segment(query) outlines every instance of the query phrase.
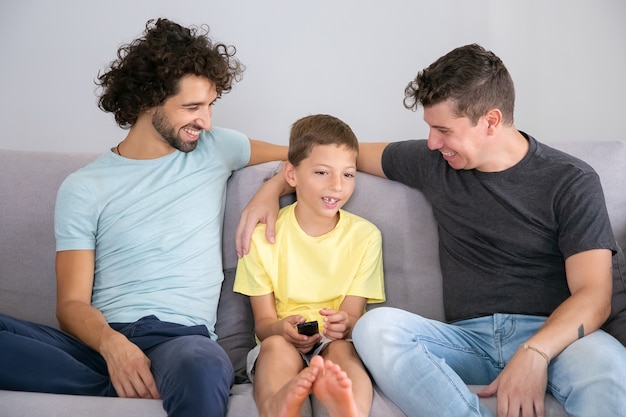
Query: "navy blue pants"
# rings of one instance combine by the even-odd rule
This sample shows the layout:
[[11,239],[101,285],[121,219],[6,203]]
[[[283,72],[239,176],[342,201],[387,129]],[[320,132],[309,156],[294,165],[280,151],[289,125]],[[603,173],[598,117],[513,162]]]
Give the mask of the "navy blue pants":
[[[134,323],[111,323],[111,327],[123,334],[132,342],[139,346],[151,361],[151,369],[168,416],[174,417],[191,416],[223,417],[227,414],[228,399],[234,376],[232,364],[225,351],[211,338],[205,326],[188,326],[160,321],[154,316],[147,316]],[[105,396],[117,396],[108,374],[106,363],[101,355],[70,335],[54,328],[17,319],[0,313],[0,389],[65,394]]]

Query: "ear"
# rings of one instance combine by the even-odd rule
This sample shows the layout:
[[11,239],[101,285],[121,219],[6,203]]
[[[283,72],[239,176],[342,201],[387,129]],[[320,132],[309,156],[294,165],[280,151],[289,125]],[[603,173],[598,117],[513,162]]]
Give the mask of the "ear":
[[283,173],[284,177],[287,182],[291,187],[295,187],[297,182],[296,179],[296,168],[293,164],[288,161],[284,161]]
[[485,119],[487,123],[487,133],[492,135],[496,133],[497,130],[500,126],[502,122],[502,114],[499,109],[495,108],[490,110],[485,113]]

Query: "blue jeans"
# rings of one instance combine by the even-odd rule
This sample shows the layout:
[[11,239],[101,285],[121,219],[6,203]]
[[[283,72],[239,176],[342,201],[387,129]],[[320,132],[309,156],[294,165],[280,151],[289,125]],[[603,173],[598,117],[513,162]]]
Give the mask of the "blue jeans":
[[[409,416],[445,417],[470,416],[492,416],[491,412],[479,402],[477,395],[471,393],[465,385],[488,385],[495,379],[516,351],[542,326],[547,318],[532,316],[500,314],[448,324],[432,320],[396,308],[381,307],[371,310],[358,320],[352,334],[355,347],[379,388]],[[550,363],[548,370],[548,391],[562,404],[569,415],[578,417],[601,416],[626,416],[626,349],[613,337],[602,331],[596,331],[570,345]]]
[[[234,377],[232,364],[225,351],[211,339],[205,326],[185,326],[173,323],[162,322],[153,316],[147,316],[134,323],[111,323],[111,327],[123,334],[142,349],[151,362],[151,369],[168,416],[191,416],[222,417],[226,415],[230,390]],[[24,321],[0,313],[0,389],[67,394],[103,396],[117,396],[108,374],[106,363],[101,355],[70,335],[50,327]]]

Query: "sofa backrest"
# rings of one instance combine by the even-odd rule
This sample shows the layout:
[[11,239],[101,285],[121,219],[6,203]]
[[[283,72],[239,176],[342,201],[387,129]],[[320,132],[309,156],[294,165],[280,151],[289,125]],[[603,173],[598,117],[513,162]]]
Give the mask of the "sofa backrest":
[[[33,321],[56,326],[55,309],[55,294],[53,214],[56,192],[63,179],[70,173],[94,159],[97,155],[42,152],[27,152],[0,150],[0,311]],[[429,204],[419,192],[398,183],[358,172],[356,191],[345,208],[374,222],[382,232],[387,299],[387,303],[433,318],[442,319],[441,279],[438,260],[437,232]],[[609,213],[616,236],[622,247],[626,247],[626,195],[622,183],[626,178],[626,142],[585,142],[581,143],[561,143],[552,145],[586,161],[598,171],[604,188]],[[263,181],[273,175],[281,165],[275,162],[244,169],[234,173],[229,182],[224,228],[223,251],[224,269],[234,268],[237,262],[234,235],[241,210]],[[293,202],[293,195],[281,199],[282,205]]]
[[96,154],[13,151],[0,150],[0,312],[13,315],[25,319],[53,326],[58,326],[55,316],[56,285],[54,268],[55,248],[53,221],[55,199],[58,188],[65,177],[77,169],[96,158]]

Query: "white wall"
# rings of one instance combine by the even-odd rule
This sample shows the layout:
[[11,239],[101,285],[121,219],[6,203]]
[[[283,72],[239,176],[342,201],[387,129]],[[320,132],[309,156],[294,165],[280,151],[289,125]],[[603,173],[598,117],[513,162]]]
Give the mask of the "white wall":
[[214,39],[236,45],[239,57],[247,67],[243,81],[220,100],[214,110],[214,124],[235,128],[255,138],[286,144],[290,124],[303,115],[321,112],[337,115],[350,124],[362,141],[396,140],[425,137],[428,133],[420,112],[407,111],[402,104],[404,87],[418,71],[456,46],[477,42],[501,56],[516,82],[517,96],[516,126],[547,142],[563,140],[626,140],[623,125],[626,91],[626,3],[622,0],[431,0],[306,0],[109,0],[100,2],[79,0],[0,0],[0,148],[10,149],[100,152],[118,143],[126,133],[116,126],[112,116],[97,109],[94,78],[115,56],[118,46],[141,34],[148,19],[163,16],[187,25],[209,23]]

